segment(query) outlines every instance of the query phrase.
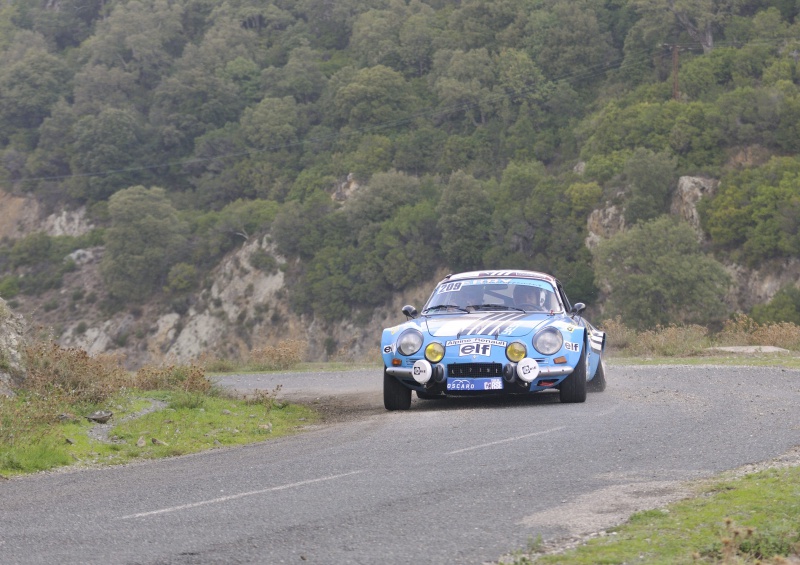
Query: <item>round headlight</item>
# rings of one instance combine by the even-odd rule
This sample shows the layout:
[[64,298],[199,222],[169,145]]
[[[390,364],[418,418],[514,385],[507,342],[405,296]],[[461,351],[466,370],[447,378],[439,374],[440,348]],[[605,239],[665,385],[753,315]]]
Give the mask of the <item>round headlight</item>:
[[445,349],[441,343],[437,342],[431,342],[425,349],[425,358],[432,363],[438,363],[444,357]]
[[397,341],[397,351],[403,355],[408,356],[415,354],[421,347],[423,343],[423,336],[418,330],[412,329],[408,329],[400,335]]
[[509,343],[506,349],[506,355],[509,360],[513,362],[518,362],[525,357],[527,353],[527,349],[523,343],[519,342],[513,342]]
[[559,351],[563,344],[563,338],[561,334],[557,329],[550,327],[551,328],[546,328],[535,335],[532,342],[533,345],[536,350],[545,355],[552,355]]

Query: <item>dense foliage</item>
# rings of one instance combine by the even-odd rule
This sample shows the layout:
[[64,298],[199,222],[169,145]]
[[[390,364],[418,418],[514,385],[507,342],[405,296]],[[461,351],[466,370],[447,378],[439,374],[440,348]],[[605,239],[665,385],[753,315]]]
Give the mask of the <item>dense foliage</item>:
[[[798,256],[800,114],[797,3],[778,0],[679,2],[664,0],[146,0],[9,0],[0,7],[0,181],[6,190],[34,194],[50,206],[87,204],[107,247],[103,270],[109,290],[120,300],[138,301],[160,289],[179,294],[201,285],[204,271],[249,237],[267,234],[286,258],[293,306],[332,320],[373,304],[442,268],[521,267],[554,272],[576,299],[591,302],[599,295],[594,276],[614,288],[619,274],[600,260],[597,274],[585,242],[587,214],[607,200],[624,206],[626,224],[660,221],[679,175],[704,174],[723,177],[718,195],[703,204],[703,224],[717,253],[755,266],[764,259]],[[21,265],[17,245],[31,246],[33,256],[42,257],[44,242],[27,241],[0,245],[0,292],[39,292],[14,273]],[[330,197],[349,179],[361,186],[343,206]],[[662,309],[652,323],[684,319],[686,312]],[[671,45],[681,58],[678,85],[673,82]],[[780,154],[768,163],[736,155]],[[642,275],[653,280],[663,271],[654,267]]]
[[597,253],[597,278],[610,289],[607,311],[611,315],[618,315],[639,329],[676,322],[694,324],[721,321],[726,315],[723,298],[730,281],[728,275],[720,264],[702,254],[695,233],[687,224],[679,223],[668,217],[663,217],[656,220],[640,223],[627,232],[601,243]]

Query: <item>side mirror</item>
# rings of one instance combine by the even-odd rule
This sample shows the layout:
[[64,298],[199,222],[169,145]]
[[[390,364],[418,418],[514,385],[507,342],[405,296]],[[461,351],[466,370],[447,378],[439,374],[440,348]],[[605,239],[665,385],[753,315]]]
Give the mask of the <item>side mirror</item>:
[[411,305],[405,305],[402,309],[402,313],[409,319],[417,317],[418,313],[415,307]]
[[572,306],[571,314],[579,314],[584,310],[585,310],[586,306],[583,302],[578,302]]

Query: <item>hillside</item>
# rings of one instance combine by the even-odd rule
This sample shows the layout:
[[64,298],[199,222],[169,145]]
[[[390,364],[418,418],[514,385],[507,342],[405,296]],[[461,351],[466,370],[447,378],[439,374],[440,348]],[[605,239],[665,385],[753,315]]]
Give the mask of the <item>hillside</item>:
[[[719,324],[737,309],[761,319],[800,322],[800,289],[796,287],[800,240],[800,108],[797,6],[781,0],[755,0],[688,5],[662,0],[502,0],[338,0],[173,0],[10,0],[0,10],[0,296],[68,344],[124,351],[132,364],[157,356],[236,355],[282,336],[308,338],[311,358],[361,354],[384,321],[395,322],[399,302],[421,302],[429,285],[443,272],[489,267],[516,267],[553,272],[572,296],[588,303],[594,320],[617,315],[634,327],[681,323]],[[679,179],[713,179],[713,188],[687,199]]]
[[[341,360],[376,361],[381,329],[404,319],[399,309],[408,302],[418,306],[424,303],[432,286],[444,272],[403,291],[379,307],[353,311],[353,315],[331,323],[294,312],[288,299],[287,280],[282,269],[269,273],[253,267],[250,259],[261,251],[269,253],[279,265],[286,263],[265,237],[256,239],[229,253],[208,275],[208,288],[187,297],[186,307],[177,309],[161,296],[130,309],[108,314],[101,306],[107,297],[99,270],[103,247],[90,248],[76,253],[76,268],[64,276],[61,287],[32,297],[20,296],[12,301],[17,312],[40,324],[45,331],[52,330],[64,346],[84,348],[91,353],[115,353],[121,355],[130,368],[160,362],[247,358],[252,350],[287,339],[299,340],[308,344],[306,360]],[[736,283],[725,298],[730,311],[748,311],[756,304],[768,301],[777,291],[800,278],[800,261],[794,260],[755,271],[734,265],[727,268]],[[674,214],[697,226],[695,203],[702,193],[717,184],[709,179],[683,177],[670,206]],[[619,210],[612,206],[594,211],[589,217],[587,245],[592,248],[604,237],[611,237],[625,226]],[[63,224],[54,216],[39,225],[30,225],[35,230],[45,226],[57,235]],[[71,225],[78,232],[91,229],[89,225],[76,222]],[[601,313],[600,305],[595,305],[590,313],[593,320]],[[19,204],[20,218],[26,218],[25,206]]]

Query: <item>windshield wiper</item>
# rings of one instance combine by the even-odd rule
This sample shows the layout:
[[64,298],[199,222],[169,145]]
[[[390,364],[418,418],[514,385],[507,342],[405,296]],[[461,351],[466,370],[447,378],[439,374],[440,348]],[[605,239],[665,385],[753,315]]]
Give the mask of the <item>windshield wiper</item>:
[[429,307],[424,310],[423,313],[426,313],[438,310],[449,309],[453,308],[463,312],[468,312],[468,310],[455,305],[447,305],[441,304],[443,305],[438,305]]

